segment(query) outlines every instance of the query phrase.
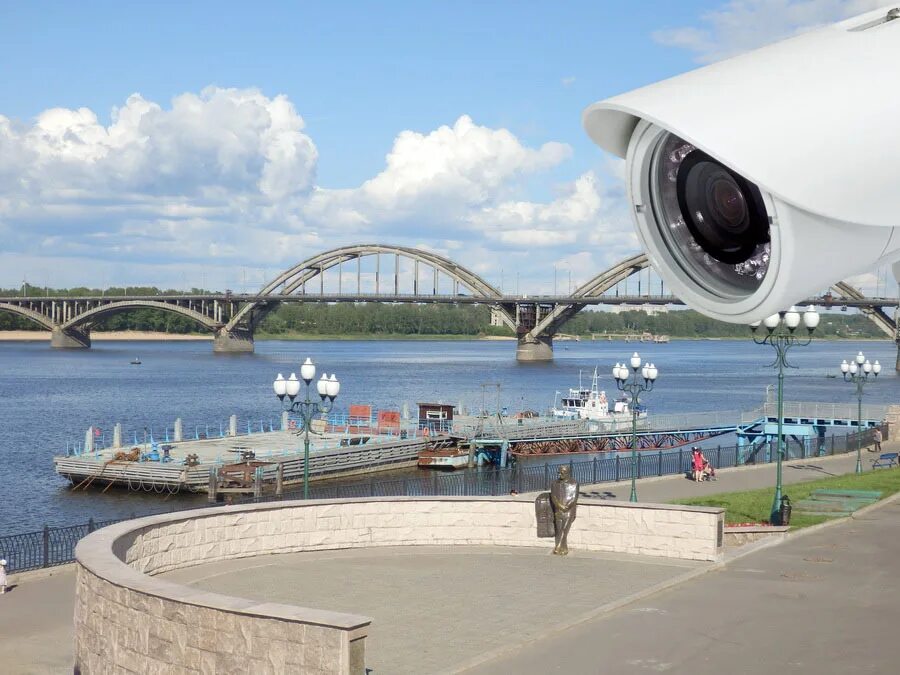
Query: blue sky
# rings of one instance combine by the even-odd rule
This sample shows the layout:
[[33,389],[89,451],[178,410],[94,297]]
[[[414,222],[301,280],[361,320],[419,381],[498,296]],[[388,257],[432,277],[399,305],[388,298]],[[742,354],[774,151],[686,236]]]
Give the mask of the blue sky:
[[257,282],[277,269],[334,245],[370,241],[429,247],[465,262],[488,277],[499,255],[541,289],[558,264],[582,281],[637,247],[621,201],[620,166],[590,143],[580,125],[580,113],[588,103],[874,5],[864,0],[695,0],[680,2],[595,2],[183,3],[25,3],[3,1],[0,15],[0,225],[0,286],[16,286],[24,275],[40,284],[111,283],[199,284],[200,274],[221,287],[238,268]]
[[141,3],[142,8],[119,2],[69,3],[7,3],[0,29],[0,43],[5,44],[0,95],[3,114],[20,119],[32,118],[48,107],[89,107],[108,123],[109,111],[134,91],[157,103],[211,85],[258,88],[267,95],[285,94],[296,104],[321,152],[319,178],[330,187],[352,187],[378,172],[397,132],[404,129],[427,131],[467,114],[486,126],[508,128],[525,142],[538,144],[550,139],[571,143],[588,162],[595,152],[580,127],[580,110],[593,101],[689,69],[694,65],[691,53],[657,44],[651,37],[652,30],[689,23],[719,2],[674,2],[516,2],[258,3],[251,8],[245,3]]

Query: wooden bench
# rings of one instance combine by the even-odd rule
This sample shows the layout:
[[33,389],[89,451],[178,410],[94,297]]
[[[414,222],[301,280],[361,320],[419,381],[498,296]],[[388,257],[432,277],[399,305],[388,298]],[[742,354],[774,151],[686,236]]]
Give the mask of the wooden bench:
[[877,459],[873,460],[872,469],[880,468],[890,468],[898,465],[898,452],[893,452],[891,453],[882,453]]

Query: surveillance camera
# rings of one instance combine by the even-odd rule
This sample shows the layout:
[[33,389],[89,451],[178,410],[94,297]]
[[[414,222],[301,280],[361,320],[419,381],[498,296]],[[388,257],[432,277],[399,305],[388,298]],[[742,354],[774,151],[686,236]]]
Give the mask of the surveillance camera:
[[895,86],[900,77],[900,23],[887,7],[594,104],[584,112],[583,123],[590,137],[604,149],[626,159],[627,193],[642,244],[656,270],[683,301],[707,316],[734,323],[752,323],[816,294],[848,276],[900,258],[900,97]]

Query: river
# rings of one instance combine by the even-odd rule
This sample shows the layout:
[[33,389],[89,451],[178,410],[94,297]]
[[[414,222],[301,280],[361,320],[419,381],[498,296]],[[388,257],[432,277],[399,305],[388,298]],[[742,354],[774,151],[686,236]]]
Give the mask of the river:
[[[764,398],[766,385],[775,382],[774,349],[747,341],[704,340],[676,341],[664,345],[611,342],[557,342],[553,363],[518,364],[513,341],[442,341],[258,341],[255,355],[214,355],[209,342],[98,342],[88,351],[52,350],[46,342],[0,342],[0,535],[84,522],[90,517],[101,520],[193,503],[202,504],[205,497],[164,497],[118,490],[75,492],[53,470],[52,457],[65,451],[66,443],[83,440],[85,430],[92,424],[108,430],[118,421],[128,430],[169,427],[177,416],[183,418],[186,430],[237,414],[239,419],[276,420],[281,412],[270,385],[278,371],[287,376],[309,355],[323,371],[336,372],[343,385],[335,410],[345,410],[352,402],[399,409],[406,403],[412,415],[419,401],[443,401],[479,411],[484,391],[488,410],[496,409],[496,387],[481,384],[500,383],[500,405],[511,410],[547,410],[556,392],[577,386],[581,370],[587,384],[593,367],[599,366],[609,392],[615,388],[610,372],[613,363],[626,360],[635,349],[660,370],[655,389],[644,398],[651,414],[746,409],[758,406]],[[885,365],[880,377],[865,389],[865,402],[888,403],[900,401],[894,346],[888,341],[860,342],[819,341],[790,351],[791,361],[800,368],[786,374],[786,400],[855,402],[855,386],[824,375],[837,372],[839,362],[861,351]],[[129,364],[137,356],[143,365]]]

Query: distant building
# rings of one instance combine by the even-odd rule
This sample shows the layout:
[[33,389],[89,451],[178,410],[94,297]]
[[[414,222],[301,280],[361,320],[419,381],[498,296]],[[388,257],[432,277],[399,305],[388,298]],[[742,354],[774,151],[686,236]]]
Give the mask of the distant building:
[[661,314],[665,314],[669,312],[669,307],[665,305],[644,304],[640,305],[624,304],[611,306],[610,311],[611,313],[618,314],[628,311],[637,311],[645,313],[649,316],[653,316]]
[[503,311],[492,307],[491,310],[490,325],[493,326],[503,327],[505,324],[501,317],[501,312]]

